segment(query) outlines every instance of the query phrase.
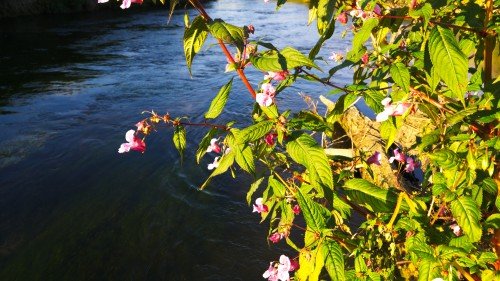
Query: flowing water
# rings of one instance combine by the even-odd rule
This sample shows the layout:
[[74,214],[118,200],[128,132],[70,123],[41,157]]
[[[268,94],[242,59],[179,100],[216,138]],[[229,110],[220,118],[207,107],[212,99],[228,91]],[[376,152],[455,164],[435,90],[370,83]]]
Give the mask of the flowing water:
[[[202,128],[188,128],[188,145],[182,165],[171,141],[172,130],[164,128],[148,138],[146,153],[117,154],[117,149],[124,140],[124,135],[141,118],[143,109],[179,116],[188,116],[191,121],[200,123],[214,93],[234,75],[224,73],[225,59],[213,41],[209,41],[195,60],[192,79],[186,69],[182,50],[183,10],[177,11],[167,25],[167,10],[130,10],[63,16],[26,17],[0,21],[0,280],[260,280],[270,261],[289,251],[283,243],[269,246],[266,240],[267,223],[259,224],[259,218],[246,203],[245,196],[251,178],[240,174],[236,180],[226,175],[215,179],[204,192],[197,189],[208,175],[207,164],[213,161],[213,155],[207,155],[200,165],[195,165],[196,144],[207,130]],[[272,42],[281,48],[291,44],[306,54],[318,38],[314,25],[307,28],[307,5],[290,3],[276,13],[273,2],[266,4],[261,0],[221,0],[207,3],[208,14],[238,25],[253,24],[257,30],[254,38]],[[238,124],[248,124],[253,101],[239,80],[235,79],[231,98],[219,123],[236,120]],[[305,104],[297,93],[301,91],[314,97],[328,93],[329,89],[307,82],[300,82],[277,99],[280,108],[301,108]],[[323,56],[332,51],[345,51],[347,42],[338,40],[325,46]],[[250,70],[249,75],[255,86],[264,74]],[[343,84],[350,75],[346,73],[335,76],[333,81]],[[338,27],[334,37],[338,39],[344,27]]]

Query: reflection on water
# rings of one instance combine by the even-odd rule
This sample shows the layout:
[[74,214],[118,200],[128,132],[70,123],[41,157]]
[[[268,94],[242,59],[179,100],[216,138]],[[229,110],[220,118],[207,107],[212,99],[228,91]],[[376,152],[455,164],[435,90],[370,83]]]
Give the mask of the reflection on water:
[[[198,187],[209,174],[205,167],[214,158],[210,155],[197,167],[193,157],[197,141],[204,135],[205,129],[188,128],[189,141],[184,164],[179,163],[177,153],[171,144],[172,131],[163,128],[148,140],[148,151],[144,154],[118,155],[117,148],[124,140],[124,134],[141,118],[140,111],[153,109],[158,112],[187,116],[194,122],[202,121],[210,99],[231,76],[224,73],[225,60],[217,48],[208,48],[213,41],[208,43],[193,65],[194,78],[190,78],[184,63],[182,50],[183,10],[176,13],[170,25],[166,23],[166,11],[123,11],[75,15],[11,19],[0,24],[0,189],[0,280],[258,280],[270,261],[287,251],[285,245],[269,246],[265,239],[267,228],[244,202],[249,178],[242,176],[235,180],[225,176],[215,179],[206,191],[198,191]],[[294,45],[305,53],[318,40],[314,27],[306,28],[307,6],[290,3],[276,13],[273,6],[260,0],[221,0],[207,4],[210,14],[238,25],[254,24],[257,38],[271,41],[279,47]],[[248,123],[247,114],[254,104],[241,83],[236,81],[222,123],[235,118],[240,125]],[[316,97],[329,90],[303,81],[277,98],[282,108],[295,108],[303,104],[298,94],[299,90]],[[326,46],[324,57],[331,51],[345,51],[345,42]],[[256,85],[263,73],[250,70],[249,75]],[[347,73],[335,77],[340,84],[348,77]]]

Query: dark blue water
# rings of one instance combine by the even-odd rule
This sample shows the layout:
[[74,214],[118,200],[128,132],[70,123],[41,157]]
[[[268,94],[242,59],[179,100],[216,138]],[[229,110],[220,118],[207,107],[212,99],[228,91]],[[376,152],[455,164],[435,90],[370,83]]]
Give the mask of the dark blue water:
[[[0,21],[0,280],[260,280],[270,261],[287,252],[285,244],[267,245],[267,223],[259,224],[259,218],[244,201],[250,178],[243,175],[234,180],[229,176],[217,177],[205,191],[197,190],[209,173],[205,166],[213,160],[208,155],[200,166],[195,165],[194,156],[198,142],[207,129],[188,127],[188,146],[182,166],[171,142],[172,131],[165,128],[148,138],[148,148],[145,154],[133,152],[123,155],[116,153],[126,131],[145,116],[140,114],[145,109],[177,116],[188,116],[192,122],[200,122],[214,95],[234,74],[224,74],[225,58],[211,40],[195,59],[192,79],[188,74],[182,53],[183,11],[178,11],[167,26],[167,10],[122,11],[64,16],[29,17]],[[306,27],[307,5],[290,3],[276,13],[272,3],[266,4],[261,0],[221,0],[206,4],[210,15],[238,25],[253,24],[256,29],[255,38],[271,41],[280,48],[291,44],[306,54],[318,37],[314,27]],[[247,124],[253,102],[240,81],[235,81],[230,101],[219,124],[233,119],[239,124]],[[305,104],[297,93],[303,92],[314,97],[328,93],[329,89],[303,81],[286,91],[277,101],[281,108],[302,108]],[[324,57],[332,50],[345,52],[347,42],[326,44]],[[264,74],[250,70],[250,78],[255,86]],[[334,81],[344,85],[349,74],[335,76]],[[339,26],[335,35],[337,39],[342,30]]]

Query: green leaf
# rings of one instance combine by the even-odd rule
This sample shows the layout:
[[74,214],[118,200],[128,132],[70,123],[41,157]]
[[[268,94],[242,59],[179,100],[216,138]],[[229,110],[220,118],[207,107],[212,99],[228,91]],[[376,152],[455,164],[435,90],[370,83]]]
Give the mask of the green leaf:
[[438,267],[439,265],[438,263],[427,260],[426,260],[422,262],[421,262],[419,267],[418,268],[418,281],[428,281],[432,280],[437,277],[439,277]]
[[215,19],[208,23],[208,28],[211,34],[217,39],[219,39],[226,43],[235,45],[239,50],[243,50],[244,32],[242,28],[229,24],[220,19]]
[[345,273],[343,253],[339,245],[335,241],[331,240],[325,240],[321,245],[321,249],[325,260],[324,264],[327,271],[332,281],[341,281],[345,280]]
[[210,145],[210,142],[213,137],[217,132],[218,130],[215,128],[211,128],[204,137],[199,144],[198,151],[197,149],[196,156],[196,161],[199,165],[201,159],[206,153],[207,149]]
[[397,199],[397,195],[391,191],[386,189],[381,188],[364,179],[352,179],[345,182],[346,193],[353,201],[357,203],[362,205],[366,205],[370,210],[377,212],[391,212],[396,204]]
[[235,158],[237,164],[244,170],[249,173],[253,175],[255,174],[255,163],[253,153],[251,147],[247,145],[237,145],[239,146],[234,146],[230,149],[234,149],[236,153]]
[[375,90],[369,89],[365,91],[363,91],[363,97],[365,102],[375,113],[379,113],[383,111],[384,111],[384,107],[381,103],[381,101],[385,98],[385,94],[381,91],[379,91]]
[[250,186],[249,191],[248,191],[246,196],[247,204],[250,205],[252,200],[252,196],[255,192],[260,186],[264,179],[264,177],[261,177],[253,182]]
[[317,12],[317,24],[318,34],[323,35],[327,29],[329,24],[332,19],[334,11],[334,6],[336,1],[328,0],[320,0],[318,1]]
[[441,149],[429,155],[429,158],[437,165],[443,168],[448,169],[453,168],[460,164],[460,159],[458,155],[454,152],[448,149]]
[[393,79],[395,83],[403,89],[406,94],[410,91],[410,74],[407,67],[403,63],[399,62],[398,63],[392,64],[390,68],[390,72]]
[[[168,21],[169,23],[172,16],[176,6],[179,2],[179,0],[170,0],[169,3],[170,1],[169,10],[169,17]],[[165,0],[160,0],[162,4],[165,4]]]
[[467,58],[461,51],[457,41],[456,41],[454,33],[449,29],[436,25],[431,32],[428,44],[432,63],[439,76],[447,85],[453,93],[455,98],[463,102],[464,98],[464,94],[468,83],[467,74],[468,76],[468,62]]
[[328,159],[324,151],[310,135],[306,134],[301,134],[299,135],[291,136],[286,145],[286,150],[294,161],[306,167],[308,171],[311,183],[319,194],[323,195],[323,189],[329,190],[333,190],[333,178],[332,173]]
[[179,125],[175,127],[175,130],[173,136],[173,141],[176,148],[179,152],[181,157],[181,161],[182,161],[183,155],[183,153],[186,147],[186,132],[184,126],[180,125]]
[[479,222],[481,215],[480,211],[474,200],[471,198],[466,196],[462,196],[451,202],[451,210],[454,217],[464,232],[469,238],[471,242],[476,242],[480,240],[482,235],[482,230],[481,226]]
[[263,121],[245,128],[240,131],[236,140],[238,144],[242,144],[255,141],[263,137],[268,133],[270,132],[274,125],[274,121]]
[[473,114],[478,111],[478,107],[476,106],[472,106],[453,114],[453,115],[447,117],[446,121],[448,126],[452,126],[463,120],[464,118]]
[[422,260],[431,261],[436,261],[432,247],[424,243],[416,243],[412,245],[412,246],[409,250]]
[[204,20],[201,16],[197,16],[193,21],[191,25],[185,29],[183,40],[184,52],[187,65],[189,71],[191,74],[191,68],[194,57],[200,50],[206,39],[208,34],[208,30],[206,24]]
[[291,47],[287,47],[279,52],[272,50],[253,56],[250,59],[253,65],[258,69],[264,71],[276,71],[289,70],[298,67],[304,66],[309,67],[313,67],[319,69],[317,65],[306,56],[297,50]]
[[304,219],[307,225],[311,229],[316,232],[321,232],[326,226],[326,218],[328,218],[330,213],[327,209],[320,204],[314,201],[306,195],[298,188],[295,195],[298,203],[302,212]]
[[386,145],[385,149],[388,150],[389,148],[394,142],[396,138],[398,131],[396,127],[394,125],[390,117],[390,119],[385,121],[381,123],[380,128],[380,132],[381,138],[385,140],[386,141]]
[[208,110],[205,114],[205,118],[209,119],[213,119],[217,117],[221,114],[226,103],[228,99],[232,86],[233,78],[231,78],[231,80],[220,89],[218,93],[212,101],[210,106]]
[[[355,35],[353,39],[352,47],[352,51],[348,52],[353,54],[359,52],[363,46],[363,45],[370,37],[372,30],[379,24],[379,20],[375,18],[372,18],[365,20],[362,27]],[[348,56],[349,58],[349,53]]]
[[220,158],[218,167],[217,167],[202,185],[200,188],[202,190],[209,184],[212,178],[218,175],[225,173],[231,166],[234,163],[235,159],[235,152],[231,150],[229,151],[230,152],[225,154]]

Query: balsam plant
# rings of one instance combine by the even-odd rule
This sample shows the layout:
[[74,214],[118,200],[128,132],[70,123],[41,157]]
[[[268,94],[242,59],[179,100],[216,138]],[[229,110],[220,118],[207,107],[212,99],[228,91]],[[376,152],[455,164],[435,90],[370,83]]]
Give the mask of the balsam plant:
[[[309,0],[308,24],[316,24],[319,37],[317,42],[306,55],[293,47],[274,46],[272,42],[252,41],[253,26],[236,26],[219,19],[212,19],[198,0],[187,0],[200,14],[193,18],[185,17],[184,52],[188,69],[209,35],[214,37],[227,58],[226,72],[236,72],[256,102],[250,117],[252,125],[240,128],[233,123],[215,124],[230,96],[233,78],[220,88],[205,115],[206,122],[194,124],[187,119],[149,112],[149,116],[136,124],[137,130],[127,132],[127,142],[118,151],[146,150],[144,139],[161,124],[174,128],[173,143],[182,155],[186,147],[186,126],[205,126],[208,130],[196,153],[197,163],[208,153],[215,159],[208,167],[212,172],[200,189],[204,189],[213,177],[226,173],[245,172],[255,177],[246,194],[248,203],[263,221],[269,221],[269,242],[286,243],[298,253],[293,257],[282,256],[276,261],[272,261],[262,277],[271,280],[402,280],[500,280],[500,162],[500,77],[492,77],[498,54],[499,0],[369,1]],[[342,123],[360,97],[378,116],[371,122],[382,143],[381,149],[354,146],[351,154],[341,158],[332,146],[337,138],[335,123]],[[296,113],[279,107],[276,95],[286,95],[286,89],[300,79],[304,79],[328,86],[338,95],[335,103],[324,97],[320,98],[328,109],[325,115],[319,114],[314,102]],[[346,54],[332,53],[330,59],[339,62],[329,69],[320,69],[317,62],[325,59],[317,55],[339,25],[346,26],[345,32],[352,32],[352,46]],[[419,122],[415,141],[402,142],[400,137],[408,121],[417,118]],[[352,83],[343,87],[330,81],[337,73],[347,69],[353,70]],[[244,74],[250,66],[266,74],[255,89]],[[122,9],[141,1],[123,1]],[[415,184],[415,169],[424,173]],[[380,166],[389,167],[389,172],[377,173]],[[278,10],[287,0],[277,0]],[[178,1],[171,0],[172,9]]]

